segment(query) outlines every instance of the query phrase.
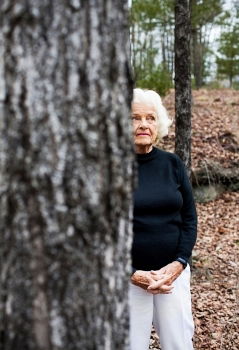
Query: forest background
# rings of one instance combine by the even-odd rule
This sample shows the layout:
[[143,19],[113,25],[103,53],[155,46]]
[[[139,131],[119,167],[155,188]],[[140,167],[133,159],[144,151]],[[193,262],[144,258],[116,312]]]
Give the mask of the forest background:
[[[130,254],[132,238],[132,192],[135,186],[134,155],[130,114],[133,83],[130,64],[128,0],[77,1],[51,0],[2,0],[0,4],[0,294],[0,349],[5,350],[83,350],[128,349],[128,289],[131,266]],[[192,129],[183,128],[192,139],[192,180],[198,204],[199,224],[198,242],[193,253],[192,295],[196,328],[195,337],[195,349],[238,349],[236,304],[238,240],[239,137],[238,130],[238,34],[238,6],[236,1],[230,1],[230,11],[226,11],[229,1],[190,0],[192,15],[192,99],[189,83],[187,103],[190,110],[192,101]],[[174,78],[177,102],[186,95],[184,88],[178,89],[178,82],[189,81],[177,78],[177,68],[174,74],[174,18],[171,1],[132,1],[131,22],[131,57],[137,86],[156,89],[163,97],[171,119],[181,120],[191,115],[175,105]],[[173,126],[161,147],[174,152],[174,141],[180,133]],[[220,39],[216,46],[212,45],[210,34],[216,30]],[[175,66],[185,67],[188,78],[189,65],[177,58]],[[154,333],[150,347],[158,349],[157,338]],[[177,0],[175,4],[188,5],[189,0]],[[183,146],[190,143],[188,137],[183,137]],[[188,39],[185,21],[181,27]],[[179,47],[188,59],[188,51]],[[225,83],[232,88],[221,88]]]
[[[218,88],[223,86],[239,88],[239,7],[238,1],[230,1],[214,0],[206,1],[190,0],[191,14],[191,48],[192,70],[192,87],[197,88],[204,86]],[[135,76],[136,84],[142,87],[152,88],[163,94],[173,85],[174,71],[174,30],[175,26],[174,13],[174,0],[168,0],[164,1],[158,0],[133,0],[131,4],[131,27],[132,61]]]
[[[237,306],[238,264],[238,216],[239,154],[239,91],[239,1],[229,1],[213,0],[207,1],[191,0],[191,54],[192,104],[192,178],[199,219],[199,235],[197,244],[193,253],[192,270],[192,290],[193,306],[196,328],[194,343],[196,349],[238,349],[237,322]],[[175,58],[174,37],[175,20],[174,13],[174,0],[132,0],[131,5],[131,38],[132,62],[136,86],[156,90],[162,95],[170,116],[174,119],[175,104],[174,81]],[[160,146],[170,151],[174,151],[175,135],[174,126],[169,135]],[[152,333],[150,349],[159,349],[157,334]]]

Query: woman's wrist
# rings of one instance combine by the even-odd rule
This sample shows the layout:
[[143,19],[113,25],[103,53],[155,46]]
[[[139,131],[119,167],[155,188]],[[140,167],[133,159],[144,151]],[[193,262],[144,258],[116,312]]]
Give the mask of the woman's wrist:
[[187,266],[187,261],[183,258],[179,257],[174,260],[182,264],[183,268],[185,269]]

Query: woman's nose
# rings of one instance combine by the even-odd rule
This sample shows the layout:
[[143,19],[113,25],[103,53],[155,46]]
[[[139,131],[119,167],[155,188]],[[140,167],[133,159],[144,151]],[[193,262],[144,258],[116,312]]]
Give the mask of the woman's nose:
[[148,127],[148,123],[146,119],[144,118],[142,118],[140,122],[140,126],[143,127]]

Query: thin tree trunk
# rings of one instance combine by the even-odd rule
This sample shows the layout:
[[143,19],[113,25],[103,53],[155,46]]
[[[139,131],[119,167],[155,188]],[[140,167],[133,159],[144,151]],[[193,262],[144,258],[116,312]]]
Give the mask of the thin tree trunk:
[[[193,73],[195,81],[195,87],[198,89],[202,86],[203,82],[203,69],[204,61],[203,48],[201,40],[201,34],[202,26],[201,26],[196,22],[197,23],[193,23],[195,22],[191,23],[191,39],[192,65]],[[189,0],[190,11],[192,16],[195,15],[198,9],[198,0]]]
[[176,128],[175,132],[176,136],[175,145],[175,151],[180,157],[186,165],[189,174],[190,174],[191,162],[191,93],[190,54],[190,21],[189,0],[176,0],[175,3],[175,97],[176,119]]
[[195,82],[195,87],[198,89],[202,86],[203,82],[202,76],[203,74],[202,70],[203,71],[202,67],[203,63],[202,45],[199,41],[198,38],[198,34],[197,29],[193,29],[192,32],[192,47],[193,67],[193,71]]
[[162,56],[162,63],[163,67],[166,67],[166,55],[165,40],[165,29],[164,27],[161,35],[161,40]]
[[127,0],[120,1],[36,0],[23,1],[7,0],[0,3],[0,79],[1,83],[0,106],[0,170],[1,174],[0,193],[0,276],[1,280],[0,319],[0,350],[93,350],[128,349],[128,282],[130,270],[131,224],[129,217],[131,209],[133,151],[129,116],[132,84],[129,66],[129,40],[127,12]]

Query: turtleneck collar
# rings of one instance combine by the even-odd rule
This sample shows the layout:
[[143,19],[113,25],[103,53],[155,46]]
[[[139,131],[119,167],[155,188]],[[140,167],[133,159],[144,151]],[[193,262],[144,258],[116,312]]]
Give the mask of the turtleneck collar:
[[141,154],[137,153],[136,155],[137,157],[137,161],[140,162],[145,162],[149,161],[153,159],[157,156],[158,150],[156,147],[152,147],[154,148],[148,153]]

